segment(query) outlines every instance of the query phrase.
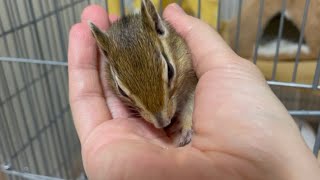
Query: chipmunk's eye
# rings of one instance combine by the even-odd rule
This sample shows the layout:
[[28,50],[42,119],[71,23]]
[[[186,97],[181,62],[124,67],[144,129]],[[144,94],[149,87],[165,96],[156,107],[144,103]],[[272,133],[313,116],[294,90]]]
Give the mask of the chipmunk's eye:
[[170,85],[172,79],[174,75],[174,69],[172,65],[170,63],[166,54],[164,53],[162,53],[164,58],[165,58],[167,64],[167,68],[168,72],[167,71],[168,75],[168,81]]
[[167,63],[168,69],[168,79],[170,83],[172,79],[174,74],[174,70],[171,64],[169,62]]
[[117,85],[119,93],[124,97],[129,98],[128,96],[119,85],[118,87]]

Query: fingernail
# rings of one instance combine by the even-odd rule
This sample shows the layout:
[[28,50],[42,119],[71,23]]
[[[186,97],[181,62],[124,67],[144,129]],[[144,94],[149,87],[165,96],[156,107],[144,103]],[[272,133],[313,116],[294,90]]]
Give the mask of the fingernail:
[[184,13],[182,14],[186,13],[184,11],[178,4],[174,3],[170,5],[174,10],[175,8],[175,11],[179,13]]

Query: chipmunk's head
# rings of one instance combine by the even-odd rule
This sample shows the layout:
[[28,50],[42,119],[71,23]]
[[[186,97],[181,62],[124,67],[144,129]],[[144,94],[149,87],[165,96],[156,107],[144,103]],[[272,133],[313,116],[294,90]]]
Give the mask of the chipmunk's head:
[[148,0],[142,0],[141,13],[127,16],[121,18],[110,27],[107,32],[103,32],[97,28],[94,24],[90,23],[91,30],[103,54],[107,57],[106,70],[107,71],[110,85],[114,91],[124,102],[135,110],[147,121],[151,123],[158,128],[162,128],[168,126],[176,112],[177,108],[177,85],[180,71],[175,62],[175,58],[184,58],[179,54],[183,54],[180,49],[178,54],[171,48],[179,48],[179,44],[184,42],[174,34],[173,36],[173,31],[166,22],[162,20],[153,4]]

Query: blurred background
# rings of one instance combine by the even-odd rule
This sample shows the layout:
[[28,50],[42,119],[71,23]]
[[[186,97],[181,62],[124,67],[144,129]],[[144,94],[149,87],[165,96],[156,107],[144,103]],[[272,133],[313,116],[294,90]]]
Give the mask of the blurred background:
[[[68,99],[67,55],[68,35],[70,27],[80,20],[81,11],[89,4],[99,4],[111,13],[121,16],[130,13],[139,12],[140,0],[22,0],[0,0],[0,179],[86,179],[82,166],[80,146],[73,124]],[[310,150],[317,156],[320,146],[320,130],[319,126],[320,114],[320,94],[319,90],[320,62],[319,50],[320,46],[320,23],[317,19],[320,15],[320,0],[281,0],[277,1],[267,0],[153,0],[160,13],[170,3],[175,2],[181,5],[187,13],[201,19],[216,29],[233,49],[241,56],[255,63],[262,71],[272,89],[288,109],[289,113],[294,117]]]

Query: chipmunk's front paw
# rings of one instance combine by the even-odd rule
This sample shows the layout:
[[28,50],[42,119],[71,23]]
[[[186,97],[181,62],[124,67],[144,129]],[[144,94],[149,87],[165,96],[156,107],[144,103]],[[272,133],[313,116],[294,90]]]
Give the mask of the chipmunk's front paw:
[[190,143],[192,139],[192,135],[193,133],[192,129],[180,129],[182,130],[173,137],[174,144],[176,144],[176,146],[181,147],[186,145]]
[[190,143],[192,138],[193,131],[191,125],[192,124],[187,123],[187,124],[177,121],[179,122],[175,122],[175,124],[171,125],[166,131],[168,135],[171,139],[174,144],[178,147],[181,147],[186,145]]

